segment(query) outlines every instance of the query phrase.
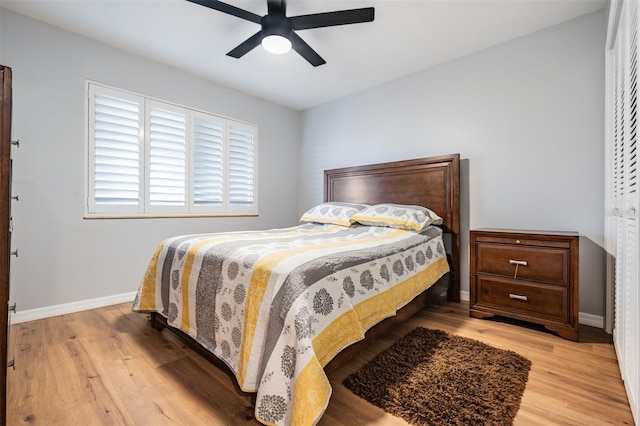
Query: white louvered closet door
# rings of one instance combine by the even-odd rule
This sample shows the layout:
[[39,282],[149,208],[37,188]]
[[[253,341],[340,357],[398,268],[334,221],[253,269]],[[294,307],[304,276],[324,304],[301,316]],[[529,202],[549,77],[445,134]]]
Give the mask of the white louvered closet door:
[[627,72],[627,86],[625,92],[628,107],[626,113],[628,121],[625,127],[627,139],[625,157],[626,191],[625,256],[625,300],[624,305],[625,313],[624,334],[625,384],[629,398],[633,403],[633,409],[636,422],[640,422],[639,401],[640,372],[638,354],[640,346],[638,319],[638,309],[640,305],[638,295],[638,228],[637,224],[638,204],[637,111],[638,106],[637,97],[638,69],[638,1],[629,2],[625,20],[629,29],[626,39],[628,56],[626,60]]
[[638,367],[640,346],[638,309],[640,305],[640,293],[638,289],[638,210],[640,203],[638,189],[637,98],[638,70],[638,0],[626,1],[614,1],[611,6],[607,48],[607,111],[608,119],[607,128],[606,165],[607,211],[605,227],[607,246],[611,259],[607,264],[607,280],[613,283],[614,296],[613,319],[613,338],[621,373],[636,423],[640,422],[640,371]]

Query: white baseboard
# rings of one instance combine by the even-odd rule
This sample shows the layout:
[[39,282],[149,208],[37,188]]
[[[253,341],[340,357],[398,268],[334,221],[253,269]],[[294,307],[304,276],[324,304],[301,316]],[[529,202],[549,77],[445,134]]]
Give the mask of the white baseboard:
[[[579,324],[600,328],[604,328],[604,318],[601,316],[579,312],[578,319]],[[470,291],[461,291],[460,296],[462,301],[470,301]]]
[[604,317],[596,315],[579,312],[578,320],[579,324],[590,326],[598,328],[604,328]]
[[[67,314],[128,302],[132,302],[137,292],[133,292],[120,294],[81,301],[22,311],[17,311],[11,318],[11,323],[15,324]],[[604,317],[580,312],[579,315],[579,323],[585,325],[600,328],[604,328]],[[460,296],[462,301],[470,301],[470,291],[461,291]]]
[[467,303],[470,299],[470,293],[471,292],[462,290],[461,289],[460,294],[461,301],[467,301]]
[[137,292],[132,292],[115,295],[75,302],[68,303],[46,307],[20,311],[18,305],[18,311],[11,316],[11,323],[15,324],[42,319],[77,312],[133,301]]

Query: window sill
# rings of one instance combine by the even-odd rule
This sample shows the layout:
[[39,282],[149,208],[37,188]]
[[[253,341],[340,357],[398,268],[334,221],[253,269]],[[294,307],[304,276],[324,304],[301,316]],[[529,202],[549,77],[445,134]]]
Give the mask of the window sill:
[[257,213],[212,213],[208,214],[202,213],[189,214],[183,213],[178,213],[176,214],[85,214],[82,218],[86,220],[107,219],[154,219],[177,218],[202,218],[225,217],[256,217],[260,215]]

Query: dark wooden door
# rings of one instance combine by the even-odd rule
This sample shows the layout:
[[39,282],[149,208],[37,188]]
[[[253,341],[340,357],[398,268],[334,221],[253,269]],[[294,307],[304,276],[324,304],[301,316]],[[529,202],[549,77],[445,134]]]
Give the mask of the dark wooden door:
[[11,148],[12,74],[11,68],[0,65],[0,200],[0,227],[1,231],[0,246],[0,425],[6,424],[6,410],[7,372],[6,365],[8,344],[8,306],[10,286],[11,240]]

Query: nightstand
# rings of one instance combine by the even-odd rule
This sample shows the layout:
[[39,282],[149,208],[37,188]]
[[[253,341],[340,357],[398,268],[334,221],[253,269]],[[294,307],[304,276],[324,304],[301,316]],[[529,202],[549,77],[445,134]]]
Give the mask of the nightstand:
[[546,232],[499,229],[479,229],[470,231],[470,317],[483,318],[496,315],[539,324],[567,339],[578,341],[578,300],[579,236],[573,232]]

